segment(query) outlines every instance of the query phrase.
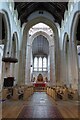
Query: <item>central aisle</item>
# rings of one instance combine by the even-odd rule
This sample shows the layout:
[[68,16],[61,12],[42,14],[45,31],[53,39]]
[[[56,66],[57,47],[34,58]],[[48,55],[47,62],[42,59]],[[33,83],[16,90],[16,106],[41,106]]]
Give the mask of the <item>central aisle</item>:
[[23,108],[18,117],[19,118],[61,118],[61,120],[62,120],[62,116],[56,107],[55,102],[53,105],[53,102],[48,95],[44,92],[36,92],[29,98],[27,103],[24,103],[24,104]]

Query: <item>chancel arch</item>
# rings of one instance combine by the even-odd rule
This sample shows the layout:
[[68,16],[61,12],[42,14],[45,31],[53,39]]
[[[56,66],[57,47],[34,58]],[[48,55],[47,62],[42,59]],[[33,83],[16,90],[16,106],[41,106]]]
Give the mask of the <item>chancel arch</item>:
[[[42,60],[43,62],[44,61],[45,58],[43,57],[46,57],[47,63],[47,67],[45,68],[41,68],[40,70],[42,73],[42,70],[47,72],[43,72],[47,74],[43,77],[45,78],[48,78],[48,81],[53,82],[55,82],[55,53],[54,38],[54,33],[52,34],[51,28],[49,28],[50,32],[51,35],[48,34],[50,33],[46,33],[46,32],[42,30],[41,32],[41,30],[36,32],[32,35],[30,36],[27,42],[27,49],[31,47],[32,47],[32,51],[34,55],[34,53],[37,54],[38,54],[36,58],[35,54],[34,57],[35,55],[34,60],[38,59],[37,60],[38,63],[36,63],[38,66],[39,62],[39,59],[41,56]],[[33,80],[32,77],[34,78],[33,74],[32,73],[33,67],[31,67],[29,71],[29,72],[26,70],[26,75],[24,76],[26,76],[26,80],[28,79]],[[34,52],[38,51],[39,48],[45,52],[45,54],[44,52],[45,56],[41,55],[40,57],[40,51],[37,53]],[[28,68],[27,66],[25,67],[27,68],[25,69],[29,68],[30,64],[29,66],[29,63],[27,62],[29,57],[29,54],[27,58],[26,56],[26,64],[28,64]],[[36,73],[35,71],[38,71],[39,73],[39,69],[37,68],[35,68],[34,74],[35,73]],[[31,57],[32,59],[31,65],[33,66],[33,57]],[[46,47],[46,40],[48,44],[47,49]],[[29,78],[30,73],[31,71],[31,78]],[[27,51],[30,53],[28,49]],[[47,52],[47,56],[46,54]],[[42,61],[42,65],[43,63]],[[35,42],[36,41],[38,42]]]
[[[47,18],[46,20],[46,17],[40,16],[36,16],[35,18],[27,22],[27,23],[24,28],[23,33],[23,39],[21,48],[23,51],[21,52],[25,51],[23,49],[26,48],[27,41],[28,39],[27,38],[29,37],[28,34],[30,28],[34,25],[40,23],[40,22],[45,24],[51,27],[54,32],[55,35],[54,38],[55,50],[56,48],[55,53],[56,55],[58,53],[59,54],[59,44],[58,31],[56,26],[53,22],[52,24],[52,21]],[[55,74],[56,78],[55,76],[56,82],[59,82],[59,77],[58,79],[59,75],[59,68],[60,68],[58,64],[60,64],[56,62],[56,73],[55,71],[56,76]],[[56,58],[55,58],[57,62],[59,60],[59,56],[60,55],[56,56]],[[25,59],[23,60],[24,62],[22,63],[25,63]],[[25,72],[21,73],[24,74],[25,74]],[[55,43],[55,41],[56,41],[56,42]],[[24,47],[25,48],[23,48],[23,47]],[[26,52],[25,53],[26,55]],[[23,58],[23,57],[22,56],[22,58]],[[57,76],[57,74],[58,74],[58,75]],[[23,76],[24,76],[24,75],[23,74]],[[21,79],[21,78],[20,77],[20,79]],[[24,78],[23,77],[23,79],[24,79]]]
[[28,44],[32,44],[33,40],[38,36],[41,35],[45,37],[45,39],[46,37],[49,43],[49,46],[54,45],[54,32],[52,36],[48,35],[45,31],[39,31],[35,33],[31,36],[30,37],[29,42],[28,40]]

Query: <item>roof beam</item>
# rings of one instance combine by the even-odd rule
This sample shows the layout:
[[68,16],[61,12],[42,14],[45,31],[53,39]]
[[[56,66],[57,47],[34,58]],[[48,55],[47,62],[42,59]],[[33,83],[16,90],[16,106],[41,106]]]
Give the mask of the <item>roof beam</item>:
[[17,18],[20,18],[21,22],[23,23],[27,21],[27,17],[33,12],[39,10],[44,10],[49,12],[50,13],[51,13],[57,23],[58,22],[60,25],[62,18],[63,20],[64,13],[68,6],[68,4],[67,6],[68,2],[45,2],[47,3],[43,2],[15,2],[15,7],[18,11],[18,13],[19,17]]
[[21,12],[20,17],[21,18],[24,16],[28,16],[26,15],[34,11],[35,7],[37,7],[37,5],[36,3],[34,7],[34,4],[29,5],[28,8],[27,6],[25,10]]

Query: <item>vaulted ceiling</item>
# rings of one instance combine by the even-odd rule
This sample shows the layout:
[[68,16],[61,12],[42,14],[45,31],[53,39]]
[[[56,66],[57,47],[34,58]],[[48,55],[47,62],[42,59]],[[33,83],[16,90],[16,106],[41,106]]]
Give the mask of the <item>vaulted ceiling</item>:
[[[25,22],[27,22],[27,19],[29,15],[35,11],[40,10],[44,10],[50,13],[51,13],[55,20],[55,22],[59,23],[60,25],[61,23],[61,21],[64,17],[64,13],[66,9],[67,11],[68,7],[68,2],[15,2],[14,10],[15,9],[17,9],[18,13],[18,19],[22,20],[21,21],[21,25],[22,24]],[[38,14],[42,14],[42,12],[41,12]]]

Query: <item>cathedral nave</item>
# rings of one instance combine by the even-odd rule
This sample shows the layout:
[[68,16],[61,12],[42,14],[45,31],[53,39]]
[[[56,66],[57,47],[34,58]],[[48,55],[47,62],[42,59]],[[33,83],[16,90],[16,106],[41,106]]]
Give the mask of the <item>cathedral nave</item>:
[[23,119],[21,118],[28,119],[34,119],[38,120],[38,118],[42,120],[43,118],[50,119],[58,119],[62,120],[66,118],[70,119],[73,118],[77,120],[80,116],[79,108],[80,90],[80,32],[80,0],[71,0],[65,1],[61,0],[44,2],[45,0],[36,2],[34,0],[29,2],[25,1],[21,2],[13,0],[1,0],[0,3],[0,61],[0,117],[2,120],[7,119],[5,120],[12,119]]

